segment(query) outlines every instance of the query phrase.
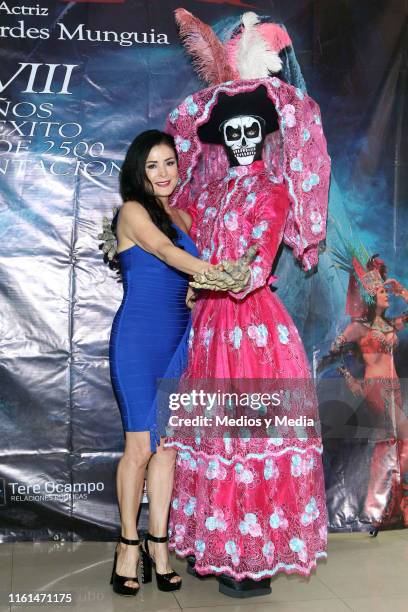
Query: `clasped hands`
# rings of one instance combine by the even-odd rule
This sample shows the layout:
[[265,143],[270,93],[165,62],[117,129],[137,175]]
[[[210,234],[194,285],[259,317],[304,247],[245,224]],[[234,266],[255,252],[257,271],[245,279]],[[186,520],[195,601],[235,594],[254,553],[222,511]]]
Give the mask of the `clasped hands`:
[[239,293],[247,286],[251,275],[249,264],[255,259],[258,248],[256,245],[252,245],[240,259],[236,260],[224,260],[219,264],[212,266],[207,270],[201,273],[198,273],[193,276],[193,281],[189,283],[191,287],[198,289],[208,289],[216,291],[230,291],[234,293]]

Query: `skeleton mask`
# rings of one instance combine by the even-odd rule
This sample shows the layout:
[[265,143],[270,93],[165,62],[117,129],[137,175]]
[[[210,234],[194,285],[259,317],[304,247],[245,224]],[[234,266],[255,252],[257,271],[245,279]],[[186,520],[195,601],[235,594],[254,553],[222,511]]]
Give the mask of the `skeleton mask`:
[[263,143],[263,119],[260,117],[244,115],[240,115],[232,118],[222,123],[219,130],[222,132],[230,163],[232,166],[241,165],[249,165],[255,160],[261,159],[261,155]]

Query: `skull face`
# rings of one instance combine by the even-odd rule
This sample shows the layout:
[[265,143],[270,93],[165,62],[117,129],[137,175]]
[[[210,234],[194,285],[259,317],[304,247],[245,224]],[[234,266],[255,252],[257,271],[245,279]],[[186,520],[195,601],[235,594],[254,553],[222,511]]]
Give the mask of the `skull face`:
[[254,116],[242,115],[231,118],[220,125],[224,139],[231,165],[249,165],[255,160],[260,159],[263,145],[262,119]]

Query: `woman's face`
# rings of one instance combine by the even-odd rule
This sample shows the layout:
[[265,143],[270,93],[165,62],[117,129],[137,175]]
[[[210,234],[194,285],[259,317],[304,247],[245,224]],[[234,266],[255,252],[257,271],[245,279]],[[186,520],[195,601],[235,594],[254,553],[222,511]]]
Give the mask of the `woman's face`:
[[177,184],[178,178],[178,170],[177,161],[174,150],[166,144],[162,143],[152,147],[146,161],[145,168],[146,176],[152,186],[154,195],[158,197],[167,197],[172,194]]
[[376,295],[376,300],[377,308],[381,310],[384,310],[389,307],[389,299],[385,287],[381,287],[377,290]]

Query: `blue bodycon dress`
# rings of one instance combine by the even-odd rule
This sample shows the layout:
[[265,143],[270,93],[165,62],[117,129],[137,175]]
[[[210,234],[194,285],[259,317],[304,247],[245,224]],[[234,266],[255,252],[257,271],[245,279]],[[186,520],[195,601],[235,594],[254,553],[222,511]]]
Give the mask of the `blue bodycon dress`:
[[[112,326],[109,351],[111,380],[121,414],[124,431],[150,431],[151,451],[156,451],[156,446],[165,431],[158,431],[156,399],[158,379],[174,376],[187,356],[188,333],[190,328],[190,312],[185,303],[189,280],[189,276],[169,266],[158,258],[136,245],[123,251],[119,254],[124,293],[122,302],[115,316]],[[193,240],[184,232],[175,226],[178,233],[178,245],[194,256],[199,256]]]

